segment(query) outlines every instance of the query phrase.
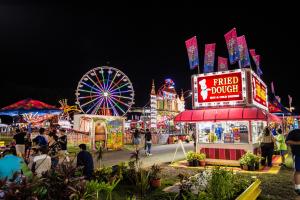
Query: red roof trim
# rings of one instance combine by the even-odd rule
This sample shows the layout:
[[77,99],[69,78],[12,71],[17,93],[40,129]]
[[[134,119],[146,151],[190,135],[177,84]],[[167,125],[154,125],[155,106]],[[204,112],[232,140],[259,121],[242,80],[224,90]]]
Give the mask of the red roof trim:
[[[177,115],[174,119],[175,122],[187,122],[208,121],[216,121],[237,120],[262,120],[267,121],[268,119],[271,121],[278,121],[278,118],[274,117],[275,116],[270,116],[270,114],[259,108],[255,107],[234,107],[232,108],[218,108],[206,109],[192,110],[188,110],[184,111]],[[224,115],[224,112],[228,113]]]

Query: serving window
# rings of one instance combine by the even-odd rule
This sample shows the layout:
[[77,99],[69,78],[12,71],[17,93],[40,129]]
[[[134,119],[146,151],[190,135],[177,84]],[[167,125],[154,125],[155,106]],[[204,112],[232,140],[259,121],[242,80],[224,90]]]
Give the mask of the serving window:
[[264,121],[253,121],[251,122],[252,132],[252,143],[258,143],[258,139],[259,137],[263,132],[264,127],[266,127],[267,123]]
[[201,143],[239,143],[237,144],[245,143],[249,143],[248,137],[249,133],[249,122],[247,121],[223,121],[221,122],[201,122],[196,124],[197,131],[198,135],[198,142]]

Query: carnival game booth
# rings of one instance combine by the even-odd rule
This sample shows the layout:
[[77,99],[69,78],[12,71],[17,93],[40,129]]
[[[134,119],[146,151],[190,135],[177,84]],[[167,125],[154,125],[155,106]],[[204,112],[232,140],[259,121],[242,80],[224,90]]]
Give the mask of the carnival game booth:
[[123,146],[123,139],[125,119],[126,118],[114,116],[92,115],[84,114],[78,114],[74,116],[74,131],[77,132],[88,135],[89,137],[89,142],[94,150],[97,142],[101,142],[105,148],[115,150],[121,149]]
[[192,77],[193,101],[193,110],[186,110],[175,117],[175,122],[195,123],[196,130],[197,150],[205,153],[208,159],[239,160],[242,155],[247,151],[256,152],[258,145],[258,138],[263,131],[263,128],[271,121],[281,121],[278,117],[268,112],[267,88],[264,82],[250,69],[240,69],[234,70],[194,75]]

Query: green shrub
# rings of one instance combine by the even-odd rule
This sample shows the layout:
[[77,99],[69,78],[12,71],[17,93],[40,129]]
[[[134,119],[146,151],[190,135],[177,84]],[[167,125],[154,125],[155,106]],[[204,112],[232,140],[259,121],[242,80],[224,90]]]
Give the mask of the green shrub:
[[234,180],[232,171],[227,171],[223,169],[220,169],[220,167],[216,167],[212,172],[211,180],[209,181],[207,190],[209,195],[212,199],[224,200],[228,200],[233,198],[235,193],[233,189],[234,189],[234,184],[233,182]]

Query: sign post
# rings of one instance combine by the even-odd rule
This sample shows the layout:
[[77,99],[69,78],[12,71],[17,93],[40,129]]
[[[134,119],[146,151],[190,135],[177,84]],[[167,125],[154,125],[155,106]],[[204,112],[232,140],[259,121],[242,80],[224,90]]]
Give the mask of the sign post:
[[171,165],[174,161],[178,150],[178,148],[180,145],[185,156],[186,159],[187,157],[186,156],[186,152],[183,145],[182,140],[179,140],[174,154],[173,159],[172,158]]

